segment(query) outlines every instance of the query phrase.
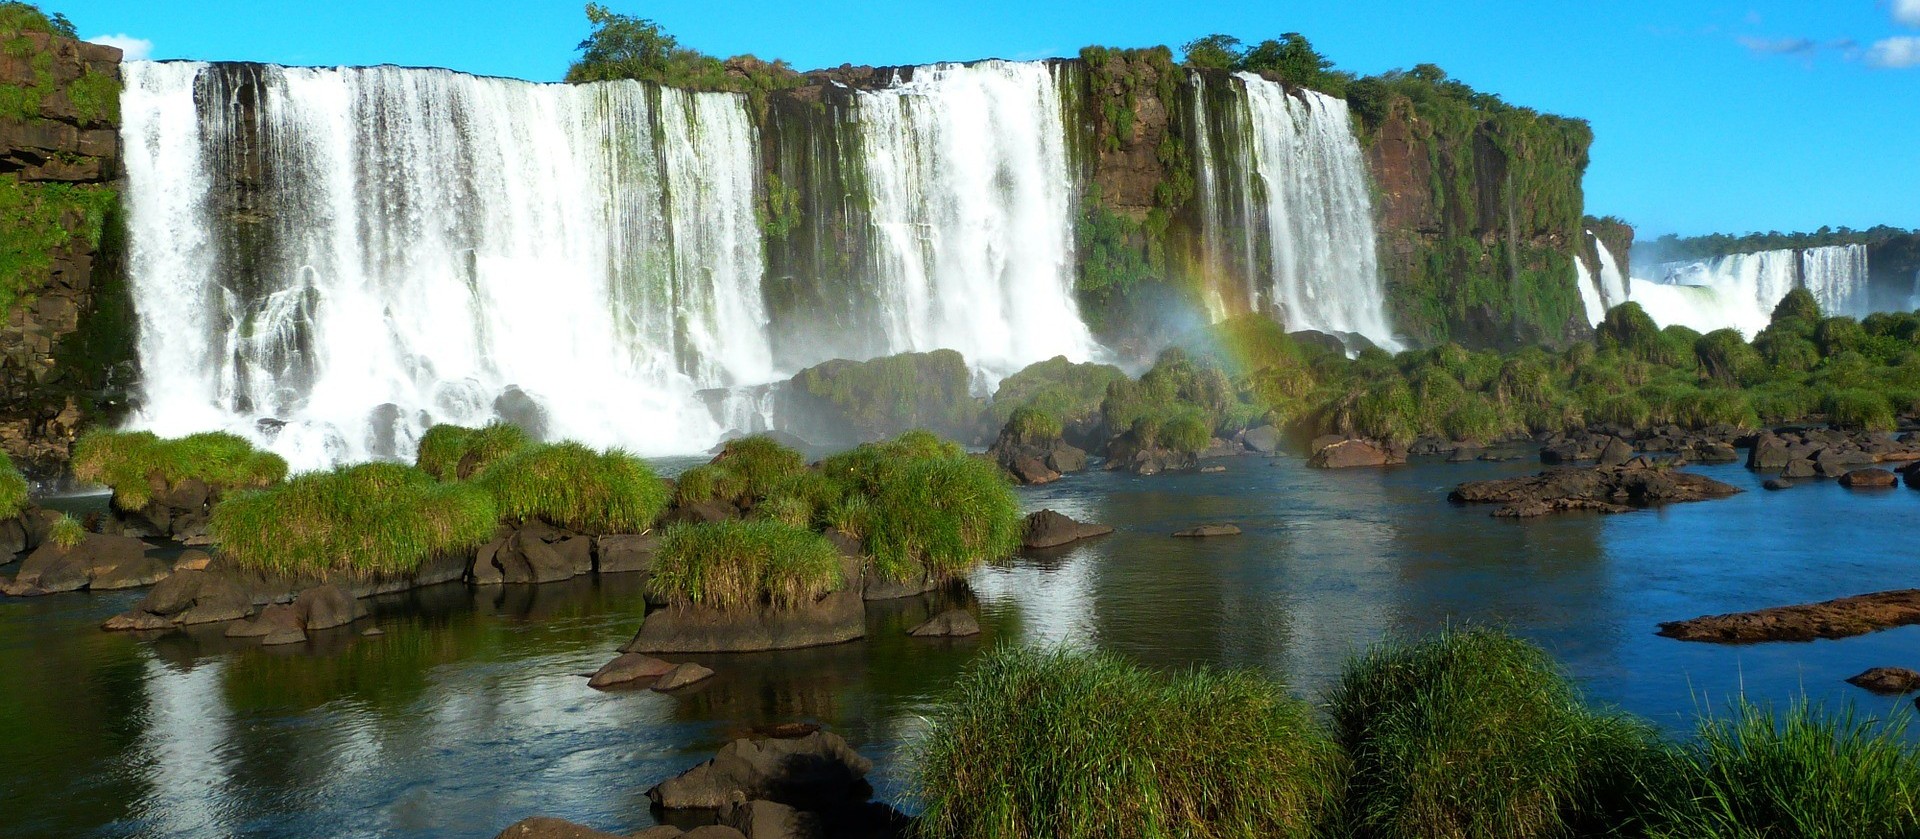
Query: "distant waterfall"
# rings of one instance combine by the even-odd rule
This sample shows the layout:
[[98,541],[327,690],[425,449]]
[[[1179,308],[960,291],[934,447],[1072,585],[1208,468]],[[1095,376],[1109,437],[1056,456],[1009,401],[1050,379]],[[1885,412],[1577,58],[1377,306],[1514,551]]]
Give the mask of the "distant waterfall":
[[1087,361],[1095,346],[1074,299],[1074,178],[1069,162],[1059,85],[1049,64],[989,61],[970,66],[943,64],[914,68],[907,82],[859,95],[857,116],[861,128],[886,346],[893,352],[954,348],[995,379],[1056,355]]
[[1825,314],[1863,317],[1870,312],[1868,247],[1856,244],[1806,249],[1801,255],[1802,285],[1816,298]]
[[137,62],[126,65],[125,123],[130,196],[131,265],[146,397],[135,423],[169,435],[221,427],[252,436],[288,456],[297,468],[410,453],[419,434],[435,422],[479,423],[503,417],[542,427],[549,434],[651,452],[683,451],[709,444],[720,430],[692,395],[696,388],[765,381],[772,376],[760,287],[763,254],[755,211],[756,136],[742,96],[678,92],[630,82],[580,86],[544,85],[393,67],[330,70]]
[[1291,329],[1359,333],[1384,346],[1395,345],[1386,310],[1366,168],[1345,101],[1307,90],[1291,90],[1253,74],[1236,74],[1225,106],[1212,103],[1204,76],[1193,77],[1195,122],[1201,139],[1196,150],[1203,233],[1210,256],[1222,269],[1247,271],[1247,307],[1269,313]]
[[1616,259],[1601,240],[1590,230],[1585,234],[1595,247],[1599,260],[1598,273],[1588,266],[1584,258],[1576,254],[1575,264],[1578,290],[1589,322],[1598,326],[1608,310],[1629,300],[1628,285]]
[[1696,262],[1669,263],[1658,267],[1656,281],[1633,280],[1632,295],[1661,326],[1679,324],[1701,331],[1732,327],[1751,337],[1767,326],[1778,302],[1793,288],[1805,288],[1816,298],[1825,314],[1863,317],[1870,312],[1868,251],[1862,244],[1793,250],[1788,249],[1729,255]]

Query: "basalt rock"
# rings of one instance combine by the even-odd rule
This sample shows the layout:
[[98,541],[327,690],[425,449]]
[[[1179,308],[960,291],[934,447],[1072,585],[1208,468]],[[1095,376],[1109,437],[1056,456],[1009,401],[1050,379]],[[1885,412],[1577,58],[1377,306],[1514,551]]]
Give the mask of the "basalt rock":
[[601,574],[651,572],[661,539],[657,534],[650,533],[642,535],[611,535],[598,537],[595,543],[596,569]]
[[13,596],[33,596],[73,591],[99,586],[104,590],[131,588],[155,583],[170,575],[171,569],[165,564],[146,558],[147,545],[139,540],[124,536],[88,533],[79,544],[69,548],[47,541],[41,543],[20,565],[13,579],[0,584],[0,592]]
[[[619,835],[601,831],[558,819],[541,817],[533,817],[518,822],[498,833],[494,839],[623,839]],[[660,835],[677,837],[684,835],[676,828],[667,828],[673,833]]]
[[910,630],[909,634],[914,637],[968,637],[980,634],[981,628],[972,614],[964,610],[955,609],[944,612]]
[[1704,476],[1665,468],[1650,468],[1637,462],[1626,466],[1552,469],[1533,476],[1462,483],[1448,496],[1455,503],[1500,504],[1492,513],[1497,517],[1530,517],[1556,512],[1583,510],[1617,513],[1659,504],[1699,501],[1732,496],[1741,490]]
[[1059,479],[1062,475],[1083,471],[1088,467],[1087,453],[1057,437],[1048,439],[1030,439],[1017,434],[1011,423],[1002,431],[986,455],[1015,477],[1020,483],[1030,485],[1044,484]]
[[255,604],[247,591],[226,576],[212,571],[180,571],[160,582],[131,610],[106,621],[104,628],[110,630],[147,630],[236,620],[252,616]]
[[766,800],[813,812],[841,809],[865,801],[870,791],[863,779],[873,766],[837,735],[818,731],[795,739],[737,740],[724,747],[711,759],[646,791],[649,798],[663,809],[718,809],[741,802]]
[[1920,588],[1862,595],[1809,604],[1778,607],[1746,612],[1709,616],[1660,624],[1659,635],[1685,641],[1740,644],[1774,641],[1806,641],[1852,637],[1886,629],[1920,623]]
[[1313,452],[1306,465],[1316,468],[1332,469],[1382,466],[1406,463],[1407,453],[1405,448],[1358,438],[1322,438],[1314,442]]
[[659,677],[651,689],[658,692],[668,692],[688,687],[714,676],[714,671],[702,665],[694,663],[684,663],[674,667]]
[[646,680],[658,679],[675,669],[675,665],[643,654],[627,653],[617,657],[603,666],[590,678],[589,687],[600,689]]
[[1229,524],[1209,524],[1194,527],[1175,532],[1173,536],[1183,538],[1207,538],[1242,535],[1241,529],[1235,525]]
[[1888,695],[1897,695],[1920,692],[1920,672],[1905,668],[1889,667],[1876,667],[1847,679],[1848,683],[1877,694]]
[[1079,522],[1063,514],[1048,509],[1036,512],[1026,517],[1023,546],[1030,549],[1044,549],[1062,546],[1079,540],[1113,533],[1113,528],[1097,524]]
[[[621,651],[656,654],[680,653],[743,652],[801,648],[836,644],[865,637],[865,602],[858,587],[850,585],[822,595],[805,604],[788,607],[761,606],[745,608],[723,609],[681,601],[648,612],[638,633]],[[859,572],[850,559],[843,564],[844,579],[855,580]]]
[[1892,488],[1899,485],[1899,477],[1892,472],[1880,469],[1861,469],[1845,473],[1839,480],[1840,484],[1845,487],[1857,489],[1878,488]]

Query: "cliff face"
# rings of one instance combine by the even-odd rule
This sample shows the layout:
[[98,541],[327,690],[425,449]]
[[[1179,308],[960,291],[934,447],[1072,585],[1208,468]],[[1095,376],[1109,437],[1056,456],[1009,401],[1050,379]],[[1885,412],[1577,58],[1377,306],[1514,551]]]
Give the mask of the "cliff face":
[[0,326],[0,445],[29,475],[50,476],[65,462],[70,444],[83,424],[121,409],[132,371],[133,316],[122,264],[117,182],[121,175],[118,104],[120,51],[39,32],[0,32],[0,199],[0,304],[4,304],[4,326]]

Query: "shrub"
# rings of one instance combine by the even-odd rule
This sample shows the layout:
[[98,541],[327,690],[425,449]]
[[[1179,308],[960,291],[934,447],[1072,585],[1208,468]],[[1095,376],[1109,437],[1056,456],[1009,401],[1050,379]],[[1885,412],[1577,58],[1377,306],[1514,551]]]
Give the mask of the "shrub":
[[962,455],[957,456],[908,459],[900,468],[899,478],[885,482],[870,492],[872,507],[867,523],[866,547],[877,572],[889,580],[906,581],[925,573],[937,579],[958,576],[985,562],[997,561],[1012,554],[1021,543],[1023,526],[1018,500],[1001,469],[987,461]]
[[730,504],[739,502],[746,494],[747,484],[745,478],[721,466],[707,464],[692,468],[678,476],[675,493],[675,503],[686,505],[709,501],[719,501]]
[[1707,333],[1694,343],[1695,356],[1704,374],[1718,383],[1729,386],[1740,384],[1762,364],[1760,356],[1737,330],[1727,328]]
[[88,534],[82,523],[70,515],[64,514],[55,521],[49,531],[48,541],[63,549],[72,549],[84,542]]
[[1013,439],[1022,444],[1043,444],[1060,439],[1064,429],[1060,419],[1051,413],[1041,409],[1030,407],[1021,407],[1012,412],[1003,433],[1012,435]]
[[996,423],[1005,425],[1019,408],[1029,407],[1044,411],[1066,421],[1080,421],[1096,417],[1111,382],[1127,380],[1126,374],[1115,366],[1098,364],[1075,364],[1062,356],[1031,365],[999,383],[989,407],[989,414]]
[[1893,430],[1896,426],[1891,403],[1883,393],[1862,389],[1844,389],[1828,393],[1823,399],[1822,410],[1833,425],[1844,428],[1867,430]]
[[1499,439],[1508,430],[1507,425],[1497,408],[1484,397],[1478,394],[1472,394],[1463,398],[1458,406],[1443,419],[1440,425],[1441,433],[1453,440],[1469,440],[1487,442]]
[[1656,837],[1887,837],[1920,835],[1920,751],[1905,737],[1906,716],[1883,725],[1856,718],[1851,710],[1832,716],[1803,701],[1795,704],[1782,719],[1745,701],[1736,704],[1728,718],[1703,721],[1696,741],[1680,749],[1678,782],[1664,785],[1649,834]]
[[815,513],[815,506],[803,499],[792,496],[783,496],[764,500],[754,505],[752,512],[755,518],[777,522],[795,527],[806,528],[811,526]]
[[1795,288],[1787,293],[1777,304],[1771,315],[1769,327],[1809,333],[1824,316],[1815,297],[1805,288]]
[[29,499],[30,487],[28,482],[5,453],[0,451],[0,517],[13,515],[24,509]]
[[865,444],[822,461],[820,470],[828,479],[846,487],[848,491],[869,494],[877,493],[882,487],[898,482],[907,466],[919,460],[966,457],[962,448],[929,432],[916,430],[905,433],[890,441]]
[[768,605],[786,607],[804,603],[846,585],[838,553],[824,537],[804,528],[772,520],[747,520],[670,527],[663,538],[649,585],[655,594],[675,600],[720,609],[728,609]]
[[1334,734],[1352,763],[1345,807],[1351,833],[1373,837],[1539,837],[1579,835],[1581,826],[1613,826],[1642,803],[1638,778],[1649,779],[1662,764],[1654,735],[1644,724],[1586,709],[1572,685],[1541,649],[1506,634],[1488,630],[1453,630],[1421,643],[1382,645],[1347,666],[1330,700]]
[[105,485],[113,491],[115,503],[123,509],[138,510],[151,502],[154,489],[151,478],[157,475],[167,486],[196,479],[221,490],[268,487],[285,479],[289,467],[279,455],[257,450],[246,439],[222,432],[207,432],[176,439],[162,439],[149,432],[123,432],[95,431],[84,436],[74,445],[73,470],[78,479]]
[[1337,798],[1341,772],[1339,754],[1312,723],[1307,707],[1258,676],[1202,669],[1176,674],[1155,674],[1110,655],[1002,647],[983,656],[932,711],[930,732],[916,750],[915,796],[923,807],[920,828],[928,839],[1089,839],[1126,836],[1254,839],[1313,836]]
[[1196,413],[1182,413],[1169,419],[1160,430],[1158,437],[1161,444],[1175,451],[1192,454],[1206,450],[1212,441],[1212,428]]
[[422,436],[415,464],[425,472],[441,480],[465,480],[484,470],[496,461],[531,444],[530,439],[520,427],[504,423],[491,423],[478,429],[444,424],[432,427]]
[[555,526],[589,534],[640,533],[650,528],[667,505],[667,487],[644,461],[620,450],[597,452],[576,442],[531,446],[504,457],[479,474],[474,483],[493,497],[502,518],[541,519]]
[[441,483],[420,469],[389,463],[372,463],[328,472],[304,474],[274,488],[237,493],[216,507],[209,527],[225,556],[246,567],[281,573],[405,574],[434,557],[470,551],[494,536],[499,517],[492,498],[477,486],[464,483]]
[[1609,310],[1597,330],[1600,346],[1603,351],[1612,350],[1633,358],[1649,361],[1659,361],[1662,353],[1661,330],[1636,302],[1628,302]]
[[742,494],[750,498],[764,497],[782,480],[807,468],[804,456],[769,437],[761,436],[750,436],[727,441],[714,461],[715,465],[739,476],[743,482]]

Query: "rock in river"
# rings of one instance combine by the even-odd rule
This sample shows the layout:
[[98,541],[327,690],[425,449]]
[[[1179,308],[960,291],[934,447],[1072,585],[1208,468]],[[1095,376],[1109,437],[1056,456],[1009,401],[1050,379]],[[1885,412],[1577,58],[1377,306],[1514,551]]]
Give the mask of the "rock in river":
[[627,653],[615,658],[594,673],[589,682],[589,687],[602,688],[643,680],[656,679],[675,669],[675,665],[643,654]]
[[1175,532],[1172,536],[1184,538],[1208,538],[1240,535],[1242,531],[1236,525],[1228,524],[1207,524]]
[[872,768],[871,762],[857,753],[839,735],[817,731],[795,739],[736,740],[720,750],[714,758],[648,790],[647,795],[657,805],[666,809],[716,809],[742,801],[769,800],[816,812],[847,802],[864,800],[864,778]]
[[1920,673],[1910,669],[1893,667],[1876,667],[1848,679],[1848,683],[1877,694],[1892,695],[1920,692]]
[[1083,539],[1113,533],[1113,528],[1097,524],[1079,522],[1061,513],[1046,509],[1031,514],[1026,518],[1024,546],[1030,549],[1040,549],[1056,547]]
[[944,612],[910,630],[909,634],[915,637],[966,637],[980,634],[981,628],[971,613],[960,609]]
[[1847,472],[1839,479],[1839,483],[1845,487],[1858,489],[1867,488],[1892,488],[1898,485],[1899,479],[1893,472],[1880,469],[1861,469]]
[[1848,597],[1822,602],[1703,617],[1660,624],[1659,635],[1685,641],[1739,644],[1772,641],[1804,641],[1845,638],[1901,626],[1920,624],[1920,589],[1908,589]]
[[1736,488],[1704,476],[1671,469],[1632,465],[1616,467],[1568,468],[1551,469],[1532,476],[1462,483],[1448,497],[1457,503],[1485,503],[1502,505],[1493,511],[1495,517],[1528,517],[1573,510],[1595,510],[1612,514],[1662,503],[1688,502],[1727,497],[1741,492]]

